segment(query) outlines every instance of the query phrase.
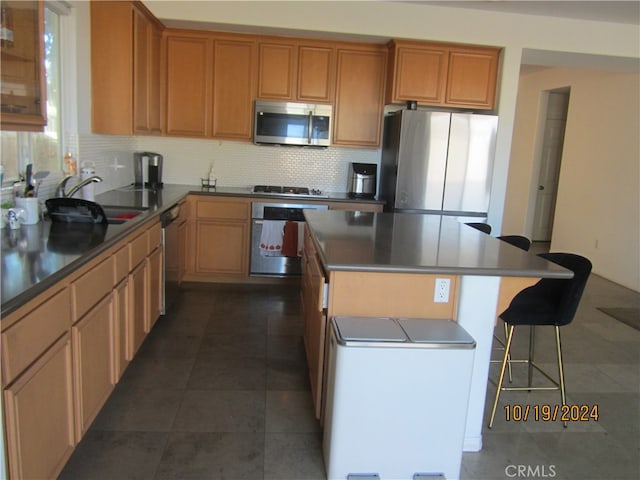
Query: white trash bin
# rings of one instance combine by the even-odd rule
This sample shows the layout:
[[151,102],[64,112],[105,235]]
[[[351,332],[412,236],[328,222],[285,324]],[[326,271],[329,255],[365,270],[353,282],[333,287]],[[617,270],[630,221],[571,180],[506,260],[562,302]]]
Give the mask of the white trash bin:
[[385,480],[444,478],[451,480],[459,478],[471,378],[476,342],[464,329],[452,321],[429,319],[403,319],[360,317],[335,317],[331,320],[328,358],[326,406],[323,445],[325,463],[329,480],[353,478],[379,478]]

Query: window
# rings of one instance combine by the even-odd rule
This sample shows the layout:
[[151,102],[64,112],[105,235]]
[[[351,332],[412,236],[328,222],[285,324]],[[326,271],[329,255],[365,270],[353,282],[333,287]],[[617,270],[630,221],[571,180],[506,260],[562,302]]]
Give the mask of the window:
[[10,181],[16,181],[20,173],[24,173],[27,164],[32,162],[34,172],[41,171],[57,172],[61,170],[62,162],[62,143],[60,59],[60,15],[47,5],[45,9],[44,58],[46,77],[47,125],[43,132],[22,132],[2,131],[0,136],[1,154],[1,161],[4,168],[4,179]]

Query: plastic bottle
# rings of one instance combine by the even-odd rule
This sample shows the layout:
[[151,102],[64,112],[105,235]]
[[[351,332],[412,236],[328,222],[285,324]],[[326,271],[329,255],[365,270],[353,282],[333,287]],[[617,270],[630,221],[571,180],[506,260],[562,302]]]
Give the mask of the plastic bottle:
[[214,165],[212,161],[211,166],[209,172],[209,187],[211,187],[215,188],[216,186],[216,180],[214,172]]
[[73,157],[72,153],[69,152],[64,155],[64,164],[67,171],[69,175],[77,175],[77,163],[75,159]]
[[[95,201],[95,184],[92,182],[90,182],[81,189],[82,198],[89,201]],[[94,165],[92,162],[83,162],[83,164],[80,175],[81,181],[95,175],[96,173]]]

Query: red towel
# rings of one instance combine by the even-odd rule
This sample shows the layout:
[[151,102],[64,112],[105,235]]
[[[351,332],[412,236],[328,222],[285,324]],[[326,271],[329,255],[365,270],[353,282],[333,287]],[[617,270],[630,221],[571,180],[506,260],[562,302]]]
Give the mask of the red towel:
[[298,257],[298,223],[294,221],[286,221],[284,228],[284,232],[282,246],[282,255],[289,257]]

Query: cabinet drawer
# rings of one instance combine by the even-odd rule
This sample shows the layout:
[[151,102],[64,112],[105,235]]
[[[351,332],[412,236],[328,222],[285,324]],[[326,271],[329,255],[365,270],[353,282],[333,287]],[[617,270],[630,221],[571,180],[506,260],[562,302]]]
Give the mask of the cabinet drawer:
[[72,293],[73,317],[73,323],[78,320],[106,295],[111,291],[114,285],[114,273],[113,258],[111,257],[97,265],[72,283],[71,288]]
[[196,214],[198,218],[249,220],[249,204],[244,202],[222,201],[197,201],[196,206]]
[[148,247],[147,254],[148,254],[157,248],[161,244],[162,240],[162,232],[161,225],[162,224],[158,223],[153,226],[147,230],[148,234]]
[[147,232],[143,232],[135,238],[129,243],[129,271],[133,270],[147,255],[148,249],[148,245]]
[[70,306],[70,296],[69,289],[65,288],[47,300],[2,333],[1,339],[2,343],[2,365],[3,385],[7,385],[12,381],[27,367],[34,361],[51,345],[67,331],[71,325]]
[[117,284],[124,278],[128,275],[129,271],[129,250],[127,246],[124,246],[114,253],[114,283]]

